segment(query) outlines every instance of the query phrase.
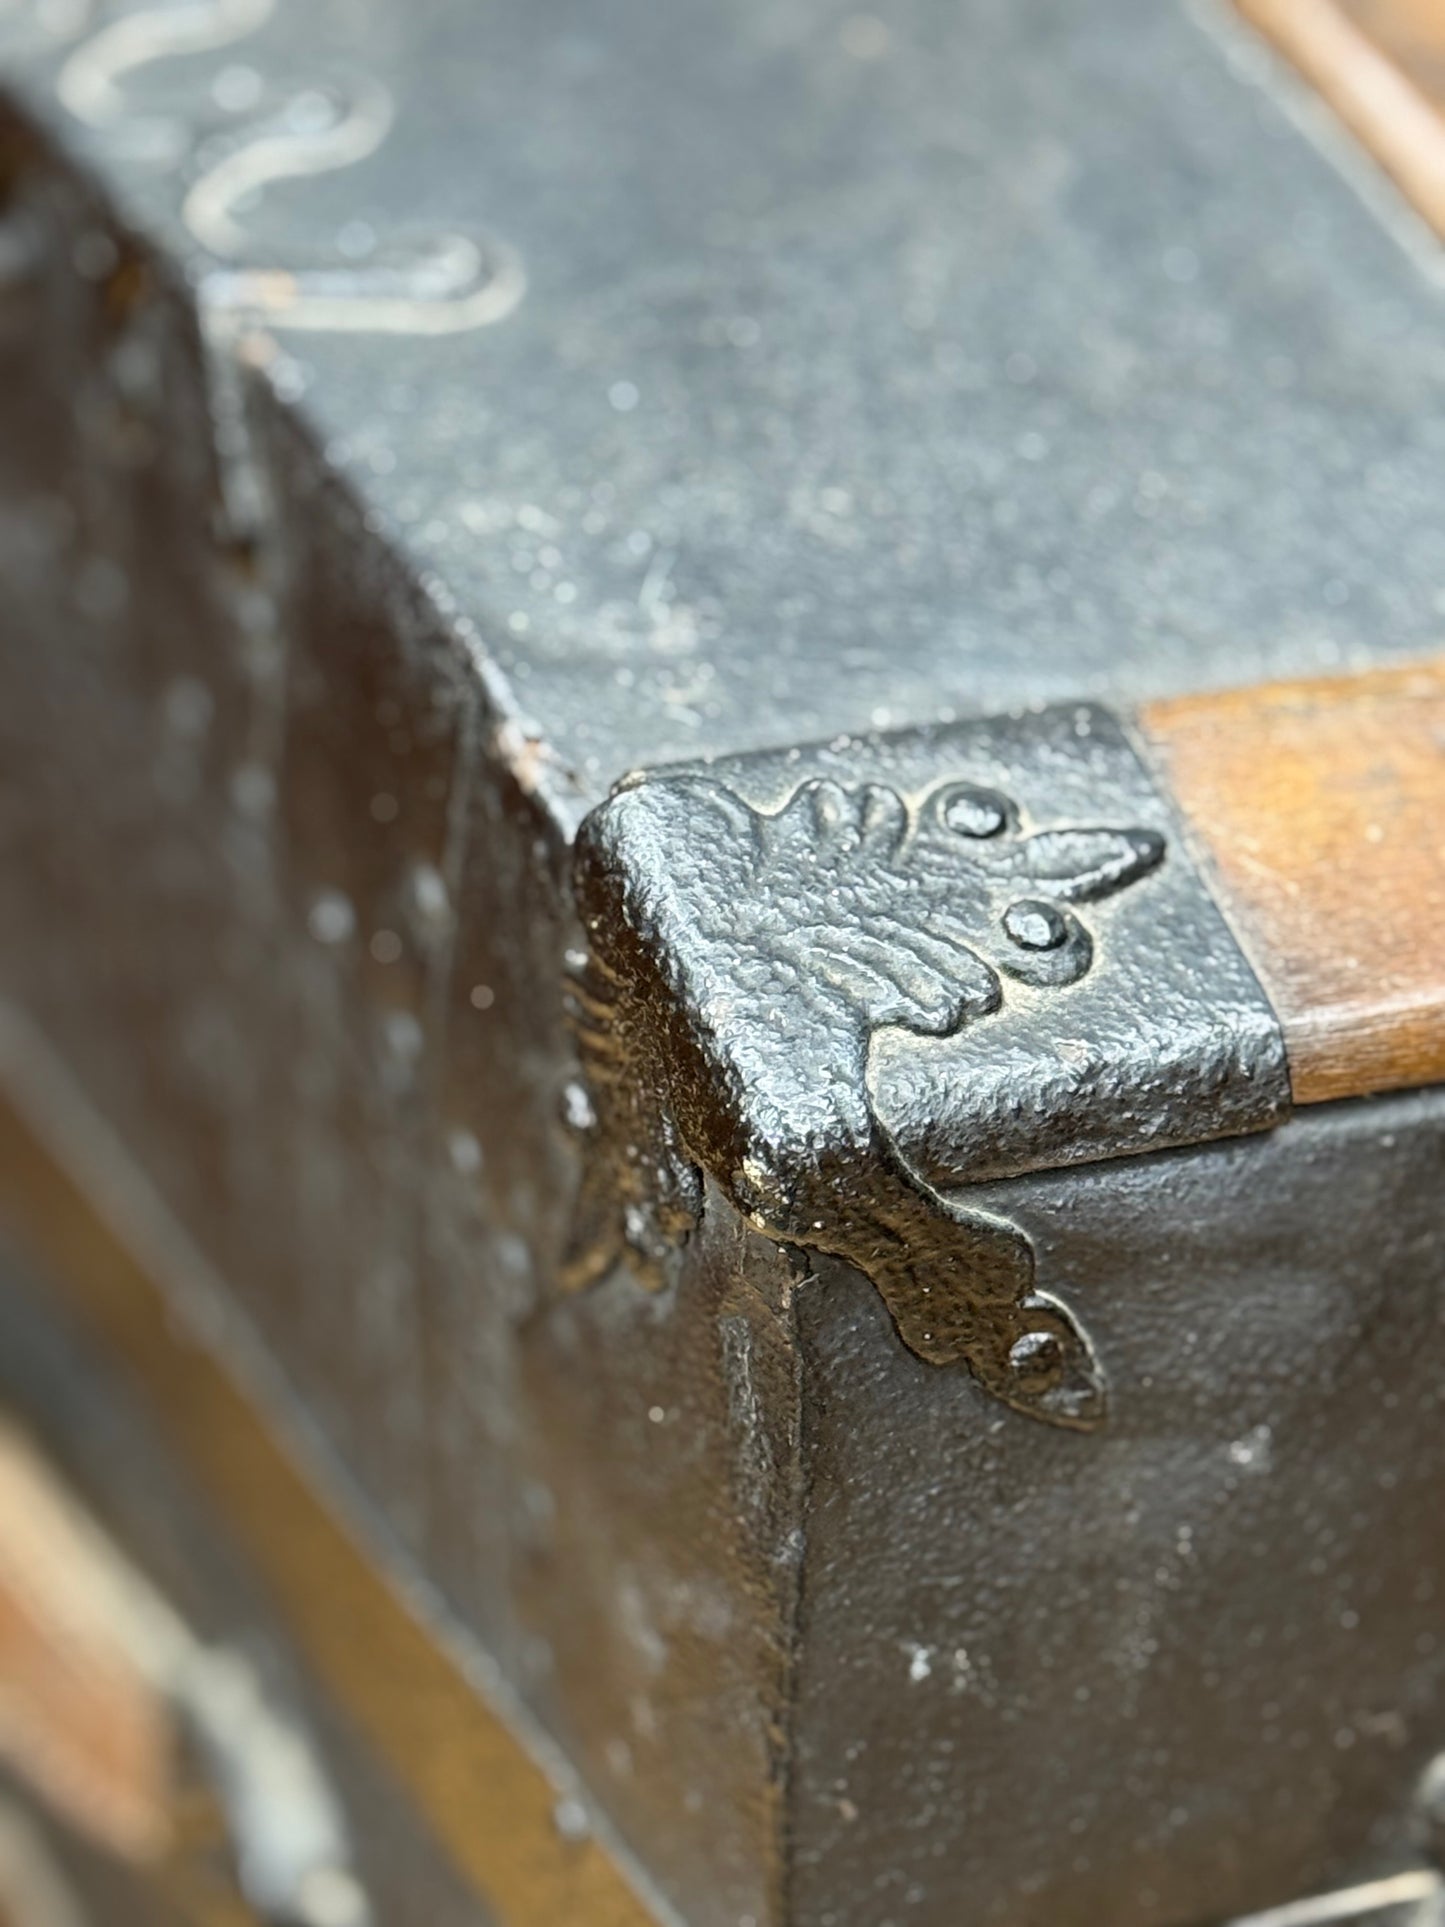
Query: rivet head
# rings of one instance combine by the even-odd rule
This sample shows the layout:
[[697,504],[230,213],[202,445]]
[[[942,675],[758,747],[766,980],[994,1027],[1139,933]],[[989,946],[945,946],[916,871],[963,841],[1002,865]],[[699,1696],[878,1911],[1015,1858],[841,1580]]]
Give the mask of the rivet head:
[[1036,900],[1021,900],[1009,906],[1003,917],[1003,928],[1011,940],[1022,948],[1038,953],[1059,948],[1068,938],[1068,923],[1064,913],[1054,904]]
[[1008,1362],[1013,1372],[1021,1378],[1037,1382],[1055,1377],[1063,1366],[1063,1349],[1055,1333],[1043,1330],[1033,1330],[1025,1333],[1013,1342],[1008,1355]]
[[1003,805],[988,793],[962,790],[949,800],[944,811],[944,822],[952,832],[974,839],[986,839],[998,835],[1006,826],[1007,816]]

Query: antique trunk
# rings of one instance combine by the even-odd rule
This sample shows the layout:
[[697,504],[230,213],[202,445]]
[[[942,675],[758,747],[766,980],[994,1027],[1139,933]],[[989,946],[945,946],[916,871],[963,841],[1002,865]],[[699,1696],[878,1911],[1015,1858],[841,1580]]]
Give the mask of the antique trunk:
[[[1411,0],[1089,0],[677,0],[0,0],[0,1503],[0,1839],[66,1891],[16,1920],[516,1927],[1190,1927],[1440,1918],[1445,1718],[1445,280],[1445,26]],[[53,1708],[83,1673],[99,1741],[63,1747]]]

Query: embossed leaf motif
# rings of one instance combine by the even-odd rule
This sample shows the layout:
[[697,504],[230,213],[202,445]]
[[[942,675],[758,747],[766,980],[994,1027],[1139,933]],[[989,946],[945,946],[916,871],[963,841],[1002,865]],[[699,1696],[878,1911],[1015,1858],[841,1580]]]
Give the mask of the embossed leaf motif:
[[966,903],[945,876],[934,880],[908,863],[912,825],[904,803],[894,790],[874,783],[851,790],[827,780],[803,785],[779,812],[757,817],[757,860],[743,907],[765,901],[766,929],[753,931],[822,995],[835,994],[841,1015],[870,1029],[897,1023],[924,1033],[945,1034],[998,1006],[999,979],[969,940],[977,906]]
[[1163,841],[1154,831],[1072,827],[1020,834],[1015,807],[997,791],[955,782],[931,792],[914,818],[896,792],[880,783],[849,787],[823,779],[803,784],[779,812],[754,816],[760,858],[751,871],[752,894],[740,900],[739,926],[763,897],[765,924],[752,933],[792,958],[801,974],[816,972],[843,992],[870,1030],[893,1022],[926,1034],[945,1034],[997,1008],[1002,996],[999,971],[1025,981],[1052,986],[1076,980],[1089,968],[1093,949],[1087,929],[1064,906],[1104,897],[1159,863]]
[[664,1252],[693,1218],[700,1202],[695,1166],[708,1170],[752,1220],[774,1236],[843,1256],[874,1279],[910,1348],[936,1364],[966,1363],[989,1390],[1015,1407],[1054,1422],[1087,1428],[1104,1416],[1104,1383],[1085,1333],[1064,1305],[1036,1289],[1034,1251],[1017,1228],[944,1198],[906,1165],[868,1098],[867,1059],[873,1034],[888,1026],[943,1036],[1000,1008],[1009,980],[1041,991],[1070,985],[1091,968],[1094,938],[1074,906],[1095,902],[1148,873],[1165,853],[1154,830],[1064,824],[1025,831],[1011,798],[974,782],[943,782],[912,805],[887,784],[805,780],[774,810],[757,809],[712,778],[691,774],[650,777],[624,787],[583,826],[576,879],[592,945],[587,977],[576,986],[577,1029],[607,1148],[584,1187],[573,1281],[584,1282],[609,1267],[626,1241],[656,1279]]

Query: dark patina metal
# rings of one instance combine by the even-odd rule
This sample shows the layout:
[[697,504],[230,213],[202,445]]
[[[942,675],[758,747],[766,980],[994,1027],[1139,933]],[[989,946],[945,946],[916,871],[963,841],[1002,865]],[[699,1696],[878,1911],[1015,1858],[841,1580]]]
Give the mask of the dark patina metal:
[[1269,1127],[1288,1112],[1283,1042],[1266,999],[1171,827],[1167,808],[1114,718],[1096,706],[1075,707],[633,775],[581,829],[576,880],[592,956],[575,994],[582,1051],[602,1128],[584,1184],[574,1277],[599,1277],[628,1245],[646,1265],[697,1221],[704,1168],[747,1220],[773,1237],[847,1258],[874,1279],[908,1347],[934,1364],[965,1363],[993,1395],[1034,1416],[1087,1430],[1106,1417],[1106,1372],[1070,1307],[1037,1276],[1034,1249],[1017,1227],[972,1206],[957,1188],[973,1180]]

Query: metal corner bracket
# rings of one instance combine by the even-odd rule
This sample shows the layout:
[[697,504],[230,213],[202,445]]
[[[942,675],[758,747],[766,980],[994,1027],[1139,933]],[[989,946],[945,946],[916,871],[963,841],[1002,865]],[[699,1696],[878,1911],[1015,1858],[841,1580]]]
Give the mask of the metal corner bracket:
[[851,1261],[878,1286],[904,1344],[935,1367],[964,1365],[984,1390],[1015,1410],[1056,1425],[1091,1431],[1108,1415],[1108,1378],[1079,1312],[1060,1289],[1041,1287],[1035,1246],[1022,1228],[967,1201],[969,1182],[1267,1127],[1287,1112],[1288,1084],[1278,1026],[1238,947],[1179,843],[1167,801],[1115,716],[1092,704],[631,774],[581,826],[574,882],[588,958],[571,980],[571,1008],[598,1129],[579,1205],[567,1282],[582,1287],[628,1256],[651,1284],[701,1211],[702,1171],[769,1237]]

